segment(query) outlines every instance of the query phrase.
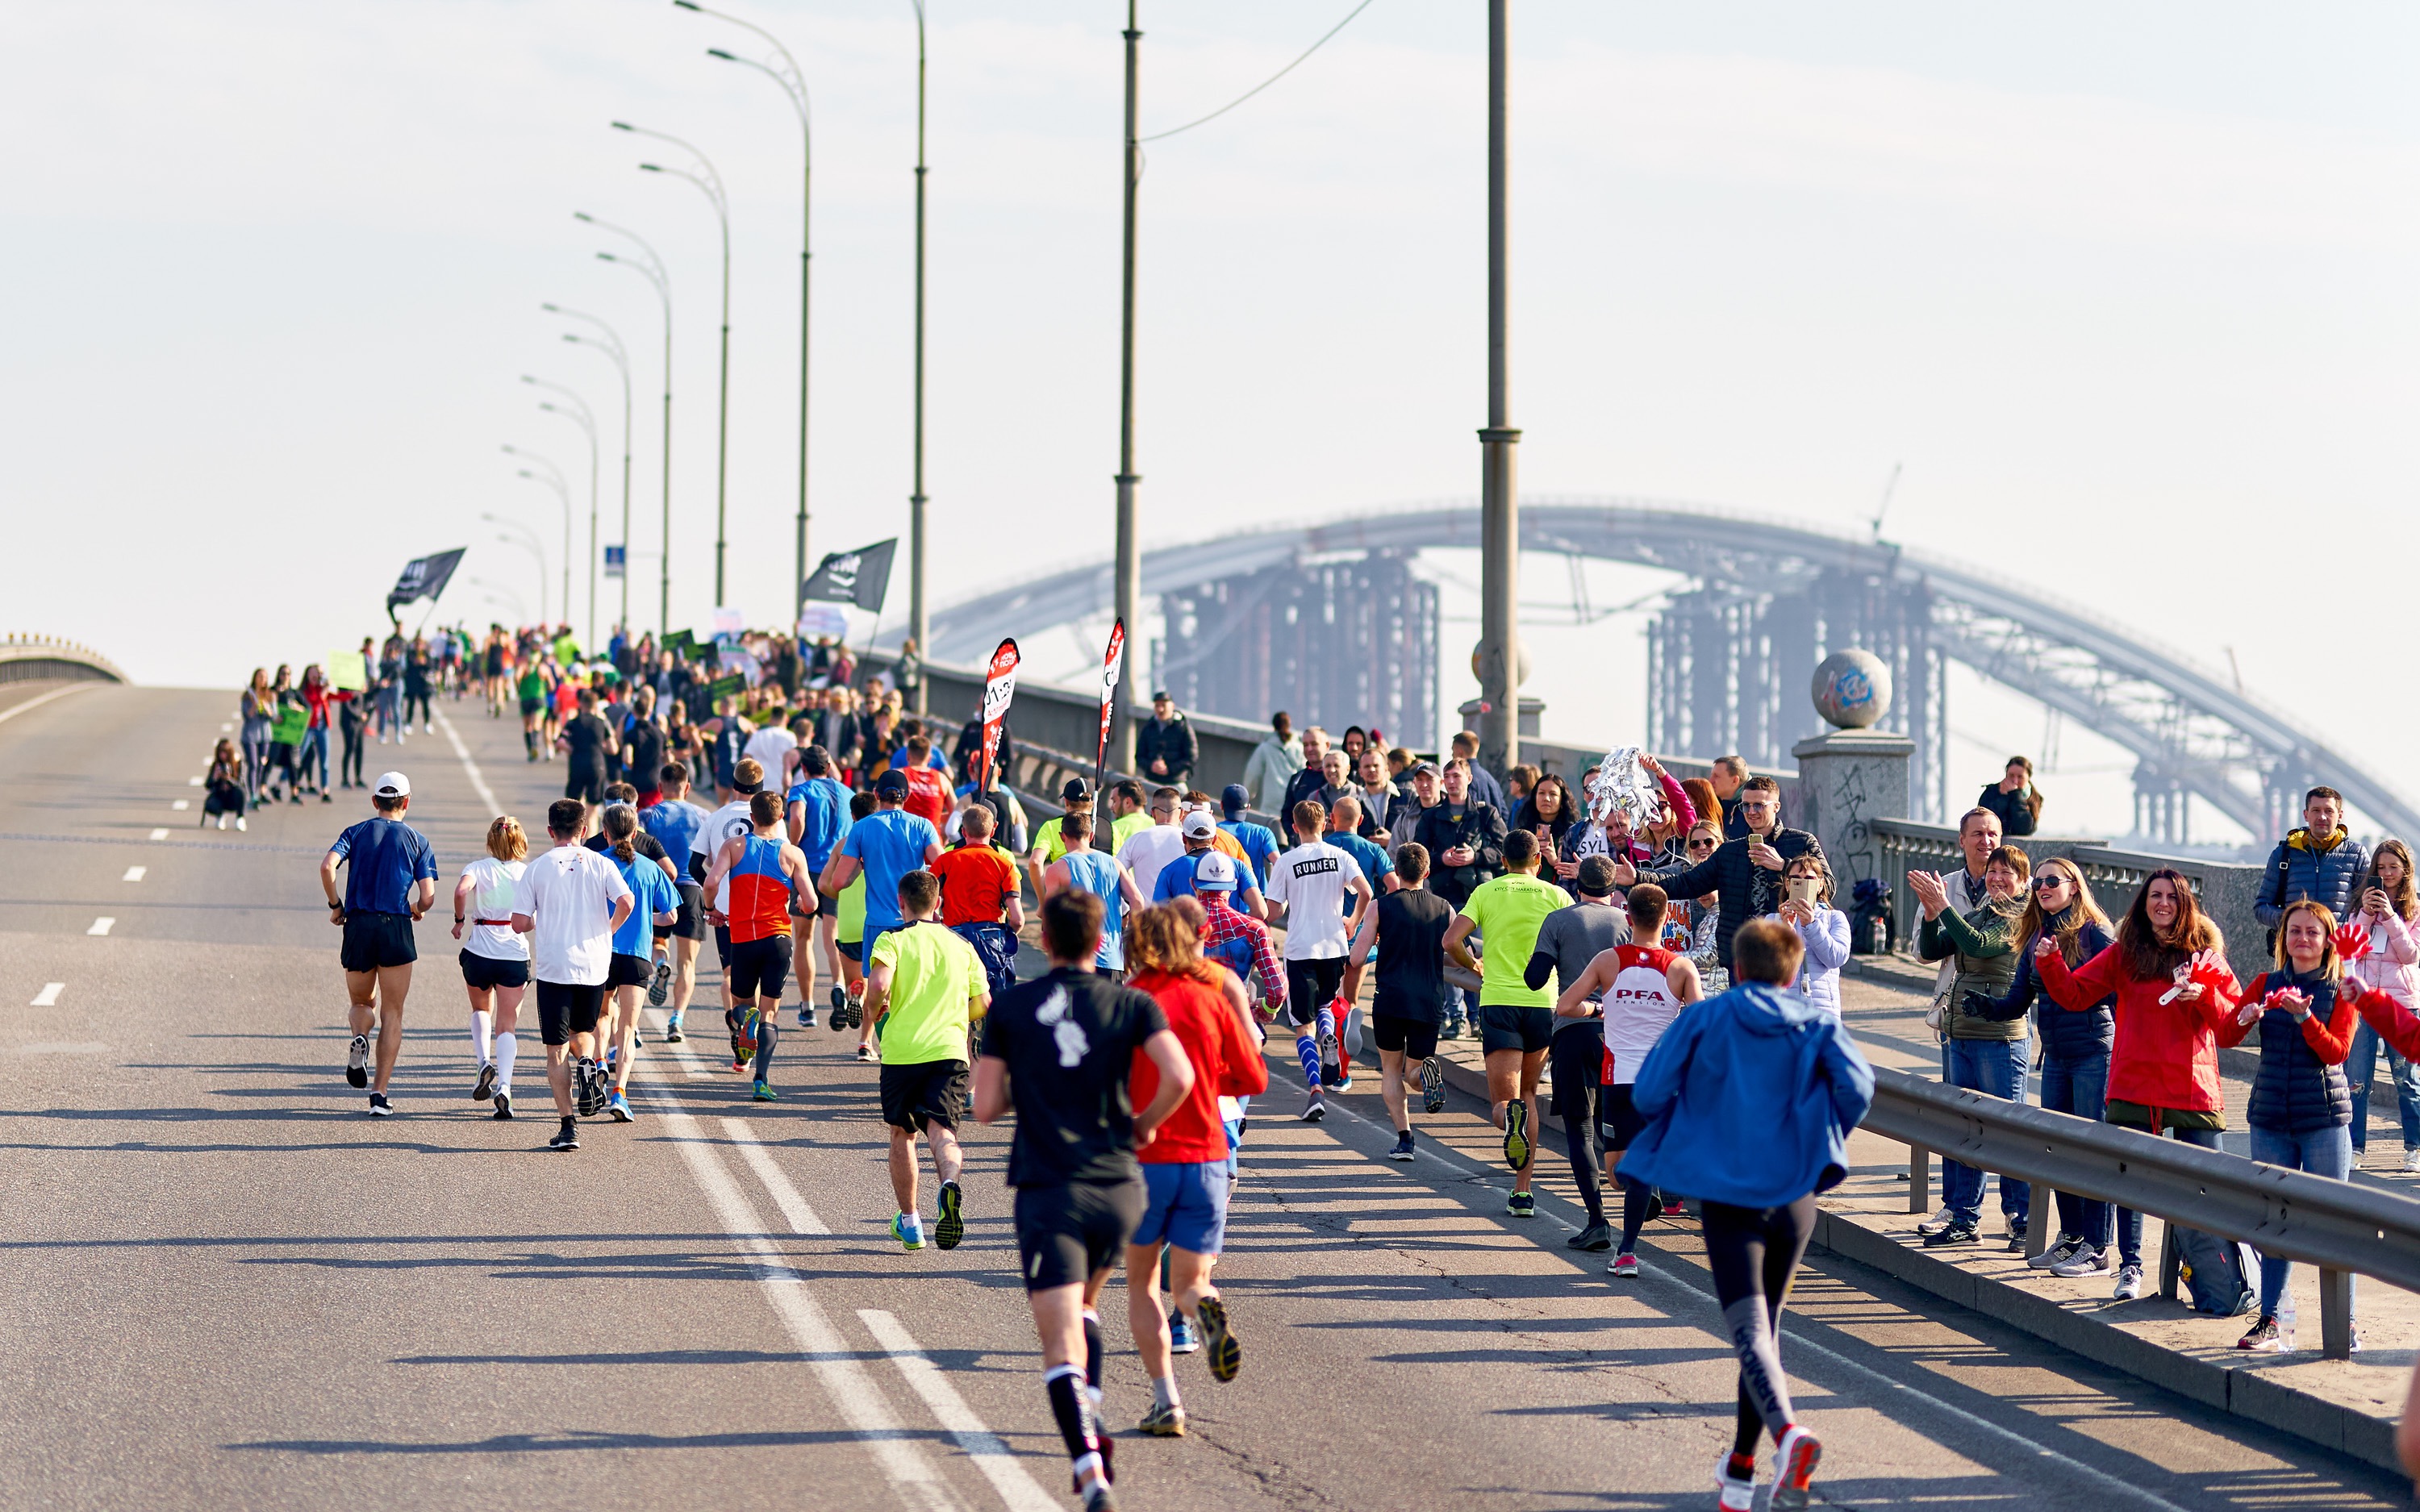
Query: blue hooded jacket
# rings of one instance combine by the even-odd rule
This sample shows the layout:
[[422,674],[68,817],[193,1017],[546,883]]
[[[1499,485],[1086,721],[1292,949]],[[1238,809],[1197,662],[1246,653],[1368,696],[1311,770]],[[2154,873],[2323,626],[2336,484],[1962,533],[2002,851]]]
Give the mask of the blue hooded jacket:
[[1862,1121],[1873,1099],[1873,1072],[1837,1017],[1814,1007],[1799,993],[1760,982],[1745,982],[1684,1009],[1642,1063],[1632,1089],[1634,1107],[1648,1122],[1621,1160],[1621,1174],[1686,1196],[1758,1209],[1783,1205],[1838,1184],[1846,1174],[1845,1134]]

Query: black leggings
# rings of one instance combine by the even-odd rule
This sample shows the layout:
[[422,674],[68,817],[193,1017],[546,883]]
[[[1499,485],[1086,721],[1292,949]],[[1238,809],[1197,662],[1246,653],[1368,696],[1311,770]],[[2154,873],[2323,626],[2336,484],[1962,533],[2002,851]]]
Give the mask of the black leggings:
[[1708,1201],[1700,1205],[1706,1253],[1727,1329],[1741,1363],[1734,1453],[1752,1458],[1762,1427],[1777,1442],[1795,1419],[1778,1352],[1778,1320],[1795,1270],[1811,1237],[1818,1205],[1811,1194],[1780,1208],[1752,1209]]

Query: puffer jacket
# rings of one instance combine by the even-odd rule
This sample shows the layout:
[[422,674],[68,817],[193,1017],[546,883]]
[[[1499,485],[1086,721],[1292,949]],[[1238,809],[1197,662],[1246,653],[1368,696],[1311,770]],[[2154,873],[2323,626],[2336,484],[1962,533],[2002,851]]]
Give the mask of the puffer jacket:
[[1983,788],[1976,805],[1992,812],[2000,820],[2004,838],[2012,840],[2034,835],[2038,825],[2037,816],[2027,799],[2029,789],[2021,789],[2015,793],[2004,793],[1996,782]]
[[[1989,1019],[2020,1019],[2032,1011],[2046,1057],[2058,1062],[2108,1055],[2114,1040],[2114,998],[2106,997],[2086,1012],[2065,1012],[2043,992],[2033,951],[2040,932],[2027,938],[2018,949],[2016,977],[2010,993],[1990,1002],[1967,1001],[1965,1011]],[[2088,920],[2076,932],[2082,960],[2089,960],[2113,943],[2110,933]],[[2056,933],[2055,918],[2050,935]]]
[[2349,965],[2348,976],[2365,990],[2384,992],[2408,1011],[2420,1009],[2420,935],[2416,935],[2412,924],[2396,916],[2391,909],[2382,919],[2374,919],[2365,913],[2356,913],[2349,922],[2366,933],[2370,949]]
[[2263,973],[2245,988],[2243,1002],[2259,1003],[2272,990],[2292,986],[2309,996],[2310,1014],[2298,1025],[2285,1009],[2270,1009],[2247,1026],[2231,1015],[2218,1033],[2218,1043],[2228,1048],[2241,1043],[2257,1026],[2261,1048],[2246,1117],[2250,1126],[2276,1132],[2304,1133],[2350,1123],[2351,1093],[2342,1068],[2356,1023],[2356,1011],[2323,976],[2290,971]]
[[2242,989],[2231,971],[2222,967],[2219,987],[2195,1001],[2159,1001],[2176,984],[2167,976],[2137,979],[2127,974],[2119,946],[2113,944],[2072,971],[2056,954],[2036,962],[2043,988],[2059,1007],[2071,1012],[2093,1012],[2114,996],[2114,1035],[2107,1088],[2107,1097],[2146,1106],[2156,1115],[2163,1110],[2224,1114],[2224,1100],[2218,1068],[2216,1034],[2243,997]]
[[1727,972],[1732,964],[1731,942],[1739,927],[1751,918],[1776,912],[1787,864],[1804,854],[1823,855],[1820,841],[1806,831],[1776,827],[1766,841],[1784,860],[1784,871],[1759,868],[1749,857],[1750,840],[1729,840],[1698,865],[1639,872],[1642,879],[1660,886],[1672,897],[1698,898],[1711,892],[1718,895],[1717,957]]
[[2016,926],[2024,907],[2019,899],[1988,900],[1963,916],[1948,909],[1923,922],[1916,950],[1921,959],[1937,960],[1955,954],[1957,966],[1941,1023],[1941,1035],[1951,1040],[2022,1041],[2027,1033],[2023,1017],[2004,1019],[1978,1013],[1964,1004],[1969,992],[1993,1000],[2010,991],[2017,970]]
[[2322,903],[2341,920],[2348,913],[2357,887],[2370,868],[2368,851],[2340,828],[2323,845],[2304,828],[2296,828],[2275,846],[2267,863],[2253,912],[2263,928],[2274,931],[2287,904],[2306,897]]

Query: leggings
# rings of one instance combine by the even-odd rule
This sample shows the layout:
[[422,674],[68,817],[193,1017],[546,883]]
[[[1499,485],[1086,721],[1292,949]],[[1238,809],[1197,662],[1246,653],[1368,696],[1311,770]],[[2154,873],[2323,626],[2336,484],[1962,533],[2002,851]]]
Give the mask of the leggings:
[[244,782],[247,798],[256,802],[262,794],[271,749],[271,727],[267,720],[246,722],[240,738],[244,759]]
[[340,731],[343,742],[339,771],[340,781],[359,786],[363,779],[365,731],[353,724],[348,722]]
[[1777,1442],[1795,1420],[1778,1352],[1777,1322],[1795,1270],[1811,1237],[1818,1205],[1810,1193],[1781,1208],[1751,1209],[1710,1201],[1701,1204],[1702,1225],[1708,1261],[1728,1332],[1741,1362],[1734,1454],[1753,1457],[1761,1427]]
[[429,691],[425,685],[406,692],[403,708],[403,725],[407,731],[413,722],[413,711],[417,709],[420,722],[426,725],[431,721]]

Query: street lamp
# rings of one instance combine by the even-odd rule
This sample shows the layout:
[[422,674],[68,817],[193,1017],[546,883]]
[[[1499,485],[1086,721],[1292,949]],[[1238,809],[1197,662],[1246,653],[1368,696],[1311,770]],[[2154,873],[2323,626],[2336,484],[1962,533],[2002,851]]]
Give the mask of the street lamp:
[[621,532],[625,558],[618,622],[627,633],[629,622],[630,540],[632,390],[628,352],[614,329],[596,316],[551,304],[541,305],[544,311],[588,323],[603,333],[605,341],[575,332],[564,332],[565,341],[600,350],[615,363],[625,395],[623,470],[623,503]]
[[518,594],[504,585],[473,578],[469,579],[470,585],[488,591],[489,603],[508,607],[515,615],[517,625],[526,625],[528,621],[525,602],[520,599]]
[[538,563],[538,584],[540,603],[539,626],[543,631],[550,625],[550,617],[547,611],[547,569],[543,546],[534,532],[521,522],[489,513],[483,513],[482,519],[489,523],[523,532],[519,535],[501,533],[496,537],[499,541],[519,546],[533,552]]
[[783,89],[798,114],[802,135],[800,372],[799,393],[799,499],[794,581],[794,618],[805,611],[804,587],[809,563],[808,469],[811,273],[812,131],[808,94],[802,71],[787,50],[768,31],[739,18],[685,0],[673,0],[676,7],[732,23],[755,34],[771,48],[772,63],[740,57],[721,49],[707,49],[710,57],[745,65],[766,74]]
[[570,586],[570,561],[572,533],[572,511],[568,485],[558,467],[546,458],[507,444],[502,448],[505,454],[546,470],[541,473],[525,467],[519,470],[520,476],[546,484],[556,491],[564,510],[563,622],[567,625],[569,614]]
[[[927,655],[926,565],[926,498],[923,483],[926,199],[927,164],[925,159],[926,86],[925,17],[923,0],[911,0],[917,20],[918,48],[917,162],[914,170],[916,195],[914,274],[913,447],[911,509],[910,638],[919,656]],[[929,680],[920,677],[916,691],[918,714],[925,712],[925,689]]]
[[[575,219],[623,237],[640,249],[646,260],[643,262],[611,253],[598,252],[597,258],[634,270],[653,285],[661,301],[664,323],[664,369],[662,473],[662,520],[663,541],[660,567],[659,635],[669,632],[669,572],[671,531],[671,457],[673,391],[673,321],[668,271],[650,245],[633,232],[576,210]],[[625,531],[626,576],[628,571],[628,535]]]
[[567,409],[549,401],[539,401],[539,410],[563,416],[577,423],[587,436],[591,450],[591,499],[590,543],[586,556],[590,565],[588,638],[593,647],[598,643],[596,609],[598,566],[598,445],[594,416],[580,394],[567,387],[524,375],[521,381],[564,395],[574,408]]
[[1123,35],[1125,42],[1120,471],[1117,476],[1114,593],[1116,613],[1125,625],[1129,650],[1121,659],[1117,698],[1126,713],[1115,722],[1115,757],[1121,770],[1132,770],[1135,748],[1131,711],[1134,706],[1133,639],[1139,634],[1140,560],[1137,521],[1134,433],[1137,199],[1142,162],[1139,135],[1139,45],[1142,35],[1137,27],[1137,0],[1128,0],[1128,23]]
[[722,266],[721,350],[718,435],[717,532],[715,554],[715,603],[718,608],[726,604],[725,590],[727,446],[730,275],[730,231],[727,198],[719,176],[709,159],[692,145],[668,134],[617,121],[611,124],[618,130],[668,142],[691,154],[698,165],[697,170],[642,162],[641,170],[681,177],[697,186],[707,198],[717,215],[721,236]]
[[1507,772],[1519,761],[1517,617],[1519,529],[1513,448],[1521,437],[1509,415],[1508,231],[1509,160],[1508,84],[1510,0],[1489,0],[1487,369],[1488,423],[1479,434],[1482,443],[1482,600],[1481,658],[1480,762],[1497,773]]

